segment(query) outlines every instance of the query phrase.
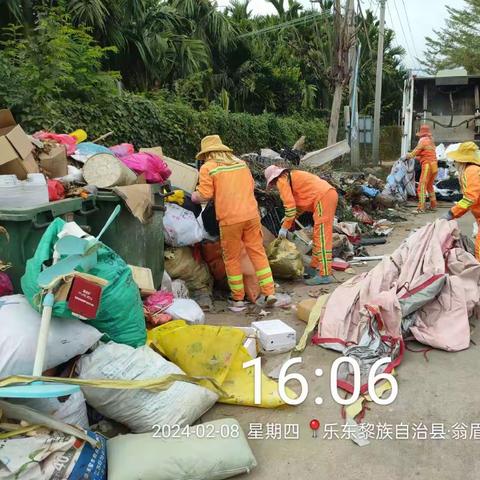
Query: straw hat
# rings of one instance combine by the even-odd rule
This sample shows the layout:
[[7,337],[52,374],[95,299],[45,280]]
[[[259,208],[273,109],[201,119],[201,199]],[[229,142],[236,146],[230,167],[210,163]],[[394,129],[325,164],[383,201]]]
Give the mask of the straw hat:
[[456,162],[461,163],[470,163],[475,164],[480,166],[480,151],[477,145],[473,142],[467,142],[460,144],[457,150],[447,153],[448,158]]
[[273,165],[267,167],[264,172],[264,175],[267,181],[267,187],[269,187],[273,181],[279,177],[282,173],[288,170],[287,168],[284,168]]
[[211,135],[203,138],[201,142],[201,150],[196,156],[196,160],[201,160],[205,154],[212,152],[231,152],[233,150],[223,144],[221,139],[219,135]]
[[432,134],[430,127],[426,124],[422,124],[420,127],[419,132],[416,133],[416,136],[419,137],[431,136]]

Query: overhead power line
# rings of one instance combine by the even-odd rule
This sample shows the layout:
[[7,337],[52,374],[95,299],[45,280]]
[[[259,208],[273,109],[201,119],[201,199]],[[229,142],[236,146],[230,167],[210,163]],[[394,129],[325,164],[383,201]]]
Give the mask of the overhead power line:
[[240,35],[236,38],[244,38],[263,34],[268,33],[275,31],[280,30],[287,27],[296,26],[302,24],[306,24],[316,19],[326,15],[325,11],[320,13],[315,13],[311,15],[308,15],[294,19],[278,24],[267,27]]
[[408,28],[411,38],[412,43],[416,57],[419,58],[418,51],[417,53],[416,46],[413,34],[409,17],[405,2],[406,1],[402,0],[402,3],[406,18]]
[[409,39],[406,34],[405,31],[401,17],[395,1],[393,1],[393,3],[400,25],[406,44],[414,66],[418,63],[415,56],[412,53],[411,45],[410,44]]
[[[399,21],[402,33],[404,38],[405,44],[405,50],[410,58],[413,66],[415,62],[415,58],[412,54],[409,43],[404,30],[403,25],[400,20],[400,18],[399,17]],[[392,27],[395,25],[391,11],[389,5],[389,3],[387,3],[386,7],[391,23]]]

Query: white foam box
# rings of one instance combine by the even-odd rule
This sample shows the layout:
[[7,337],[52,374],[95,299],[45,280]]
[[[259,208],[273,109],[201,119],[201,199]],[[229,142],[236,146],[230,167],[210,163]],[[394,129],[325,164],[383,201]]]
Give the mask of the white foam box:
[[294,348],[296,344],[296,331],[281,320],[276,319],[274,320],[267,320],[255,322],[252,322],[252,326],[257,332],[258,338],[261,346],[264,351],[273,353],[276,352],[284,352]]
[[3,209],[19,209],[35,207],[49,203],[48,189],[46,180],[43,174],[28,174],[27,180],[20,180],[14,175],[0,175],[0,207]]

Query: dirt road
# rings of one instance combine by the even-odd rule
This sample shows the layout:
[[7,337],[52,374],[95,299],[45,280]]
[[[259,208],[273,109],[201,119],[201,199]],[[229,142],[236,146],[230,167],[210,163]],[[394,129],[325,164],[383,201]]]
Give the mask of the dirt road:
[[[333,424],[329,431],[338,430],[338,436],[342,435],[341,407],[333,401],[330,392],[330,367],[338,354],[315,346],[308,346],[304,353],[302,366],[297,370],[307,378],[310,392],[304,403],[296,407],[287,407],[275,410],[230,406],[218,404],[203,417],[204,421],[227,417],[236,417],[248,433],[252,423],[262,424],[265,438],[269,424],[298,424],[300,432],[297,440],[276,439],[249,440],[259,465],[250,475],[240,478],[288,480],[316,478],[354,480],[361,478],[398,480],[412,477],[426,480],[477,479],[480,466],[480,388],[478,378],[480,355],[480,329],[474,329],[472,336],[473,343],[468,350],[456,353],[430,351],[427,362],[423,354],[407,351],[398,373],[399,394],[394,403],[388,406],[380,406],[370,403],[364,422],[374,425],[378,436],[382,431],[386,439],[372,439],[368,446],[359,447],[350,440],[324,438],[326,424]],[[392,252],[411,230],[442,215],[446,210],[441,209],[436,213],[417,217],[409,214],[409,221],[397,225],[387,244],[369,248],[370,255],[380,255]],[[250,325],[251,319],[242,315],[218,314],[209,316],[208,322],[218,324]],[[301,333],[306,324],[295,319],[294,312],[275,312],[268,318],[281,318]],[[293,287],[295,302],[307,297],[309,288],[298,284]],[[308,422],[315,417],[322,423],[318,439],[313,438]],[[468,215],[459,222],[463,232],[471,235],[473,217]],[[440,432],[443,427],[451,439],[431,439],[432,428]],[[397,439],[397,431],[405,433],[407,427],[396,426],[408,424],[408,440]],[[325,373],[320,379],[314,374],[316,368],[322,368]],[[316,405],[314,399],[320,395],[323,399],[323,405]],[[336,275],[340,281],[350,278],[347,274]],[[423,348],[414,344],[412,348]]]

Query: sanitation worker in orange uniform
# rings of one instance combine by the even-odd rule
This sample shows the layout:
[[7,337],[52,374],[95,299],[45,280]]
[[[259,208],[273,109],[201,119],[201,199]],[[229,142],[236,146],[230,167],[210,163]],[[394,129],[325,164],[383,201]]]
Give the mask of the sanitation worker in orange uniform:
[[417,193],[418,197],[418,209],[413,213],[425,213],[427,196],[430,201],[430,209],[435,211],[437,204],[434,188],[434,182],[438,172],[438,167],[435,144],[433,140],[431,131],[429,126],[424,123],[417,134],[419,141],[416,148],[406,156],[408,159],[415,158],[421,163],[421,176],[419,182]]
[[443,218],[450,220],[461,217],[470,210],[477,222],[479,229],[475,243],[475,256],[480,262],[480,150],[474,142],[467,142],[461,144],[458,149],[448,154],[448,157],[454,161],[459,175],[459,180],[463,195],[462,199],[458,202],[455,205]]
[[273,165],[266,168],[264,173],[267,180],[267,186],[276,186],[279,191],[285,210],[285,217],[278,236],[285,238],[292,227],[297,216],[303,212],[313,212],[314,225],[313,232],[313,247],[311,268],[308,272],[312,278],[305,281],[309,285],[316,285],[327,284],[333,282],[332,271],[332,260],[333,226],[338,199],[338,195],[334,187],[324,180],[310,173],[296,170],[290,170]]
[[266,304],[271,307],[276,301],[272,274],[263,244],[263,236],[257,202],[254,195],[254,181],[251,173],[246,163],[233,155],[231,149],[224,145],[218,135],[212,135],[204,138],[201,143],[201,150],[197,155],[197,159],[205,161],[200,170],[199,184],[196,191],[192,195],[192,201],[196,203],[204,203],[210,199],[214,200],[217,219],[220,227],[221,246],[226,270],[228,283],[231,291],[231,300],[234,306],[243,306],[245,294],[240,258],[243,245],[254,266],[261,290]]

